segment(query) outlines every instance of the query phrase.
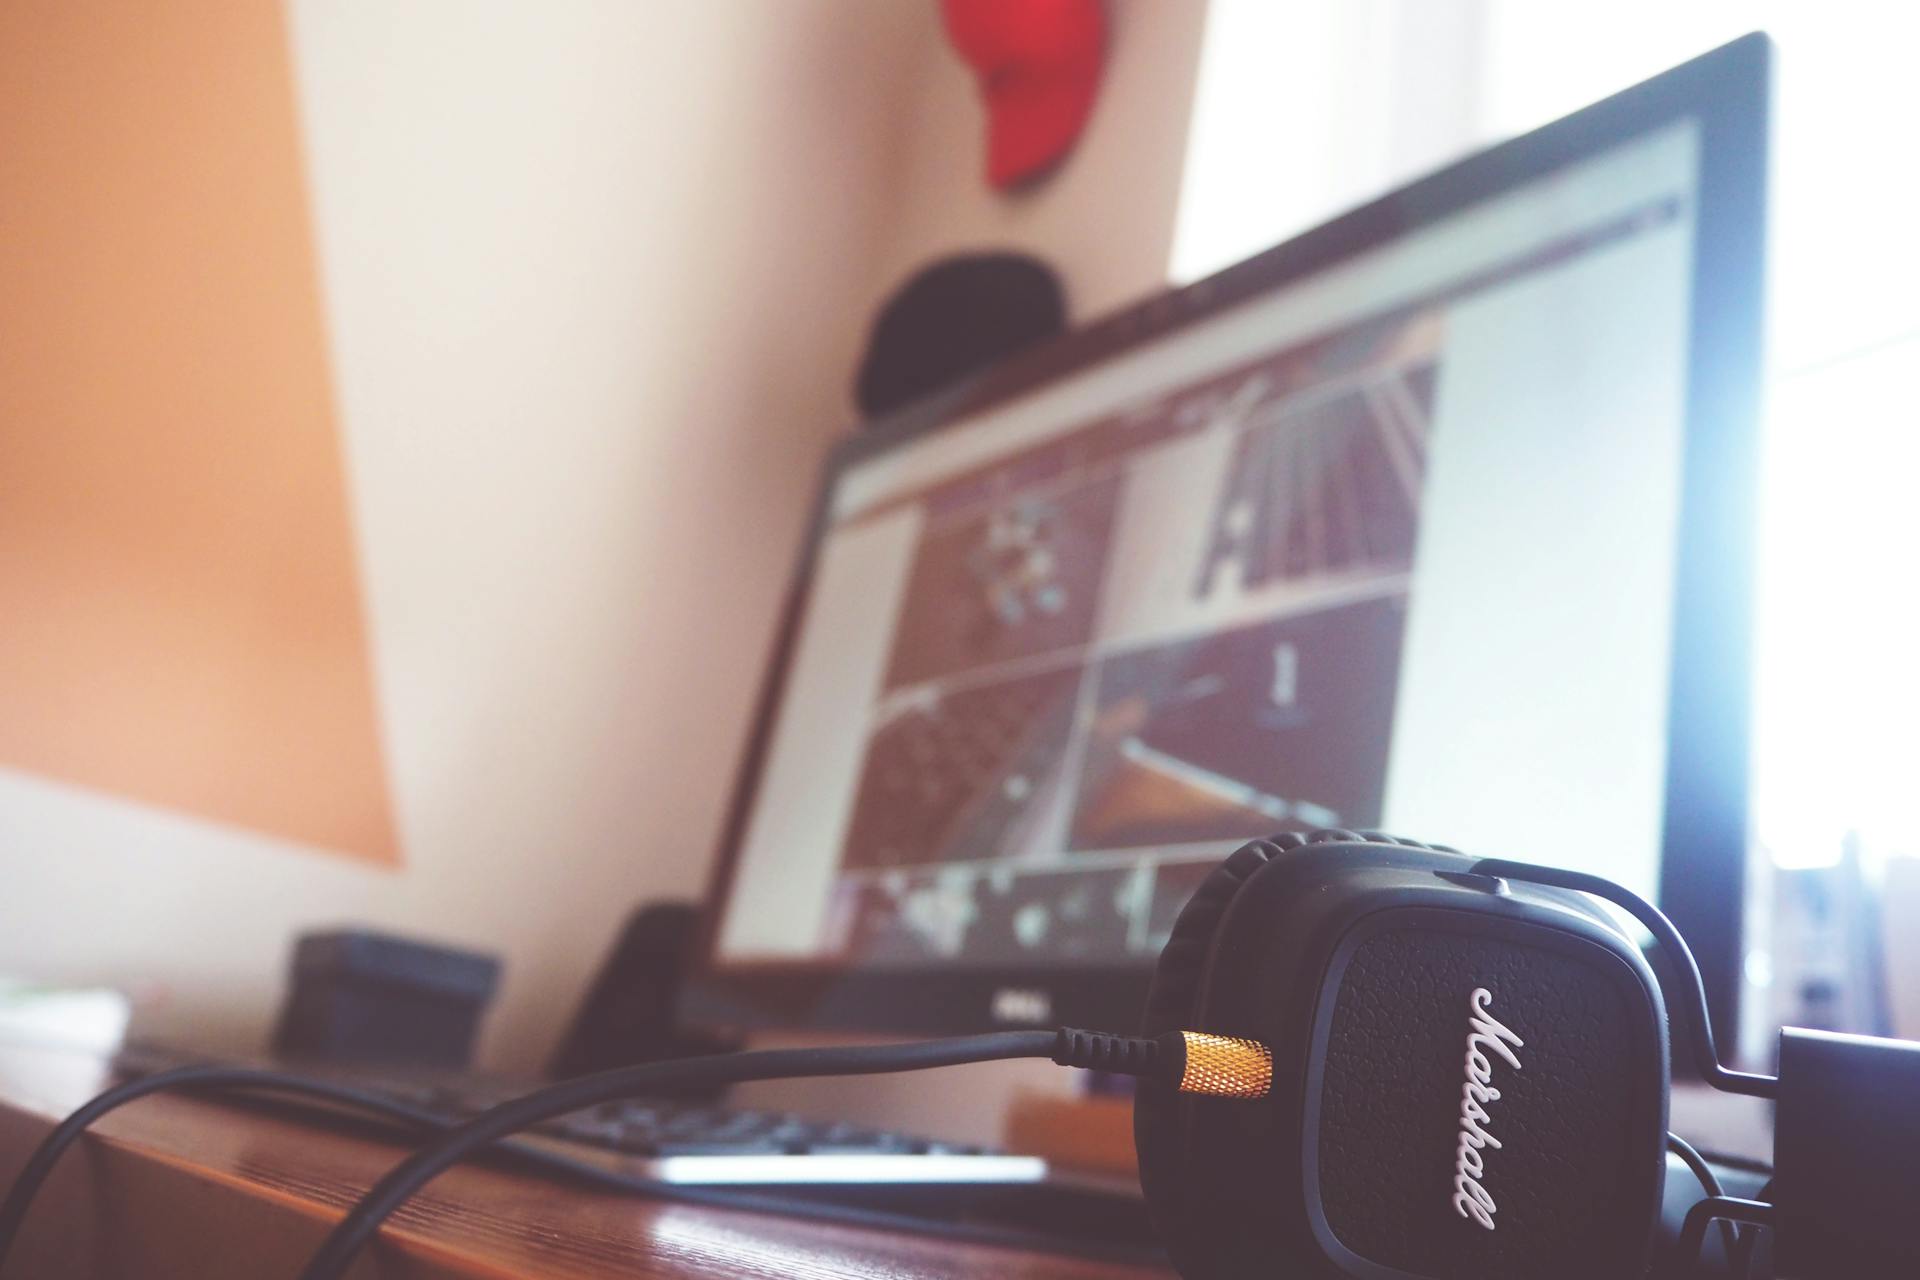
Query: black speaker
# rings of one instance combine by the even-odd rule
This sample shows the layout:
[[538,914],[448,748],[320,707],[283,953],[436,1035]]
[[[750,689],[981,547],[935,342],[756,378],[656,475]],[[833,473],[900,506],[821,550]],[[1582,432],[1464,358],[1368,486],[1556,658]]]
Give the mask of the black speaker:
[[1345,831],[1259,841],[1236,852],[1194,896],[1177,922],[1149,995],[1148,1034],[1195,1026],[1272,1046],[1273,1091],[1257,1104],[1143,1088],[1135,1110],[1143,1185],[1162,1238],[1187,1280],[1288,1276],[1407,1280],[1613,1279],[1643,1273],[1662,1201],[1670,1053],[1661,991],[1640,949],[1603,910],[1579,894],[1472,873],[1473,860],[1449,850]]
[[293,953],[289,987],[273,1032],[272,1049],[277,1056],[309,1062],[387,1064],[461,1068],[469,1064],[482,1017],[498,984],[501,964],[497,957],[367,930],[350,928],[301,934]]
[[[699,937],[700,913],[692,903],[658,902],[643,906],[630,916],[593,980],[573,1020],[550,1060],[547,1073],[555,1079],[567,1079],[638,1063],[739,1049],[739,1041],[681,1023],[677,1004]],[[715,1098],[725,1092],[722,1085],[691,1083],[660,1091],[678,1097]]]

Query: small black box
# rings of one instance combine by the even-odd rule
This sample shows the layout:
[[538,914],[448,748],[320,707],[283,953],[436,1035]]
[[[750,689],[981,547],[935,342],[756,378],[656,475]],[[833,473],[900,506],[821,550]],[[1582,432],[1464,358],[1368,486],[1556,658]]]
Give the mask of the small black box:
[[412,1064],[459,1068],[468,1065],[480,1019],[497,985],[500,963],[496,957],[417,942],[364,930],[349,929],[303,935],[297,942],[292,962],[291,987],[274,1034],[273,1048],[276,1055],[313,1061]]

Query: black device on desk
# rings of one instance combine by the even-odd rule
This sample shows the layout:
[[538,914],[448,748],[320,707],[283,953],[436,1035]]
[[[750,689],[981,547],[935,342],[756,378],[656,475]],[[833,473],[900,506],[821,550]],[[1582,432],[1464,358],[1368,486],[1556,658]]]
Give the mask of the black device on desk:
[[296,940],[285,999],[271,1040],[275,1056],[314,1062],[353,1063],[403,1063],[459,1069],[469,1066],[480,1021],[497,985],[500,965],[496,957],[364,929],[340,929],[307,933]]

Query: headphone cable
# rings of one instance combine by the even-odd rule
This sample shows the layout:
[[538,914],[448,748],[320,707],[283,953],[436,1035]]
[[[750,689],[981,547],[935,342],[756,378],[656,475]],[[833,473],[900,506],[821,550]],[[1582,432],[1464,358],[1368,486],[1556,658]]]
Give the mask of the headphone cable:
[[[1703,1155],[1690,1143],[1676,1134],[1669,1132],[1666,1139],[1668,1148],[1686,1164],[1709,1198],[1724,1198],[1725,1192],[1719,1178]],[[1745,1279],[1745,1271],[1738,1246],[1743,1234],[1740,1226],[1722,1218],[1720,1224],[1730,1272],[1741,1280]],[[1741,1271],[1731,1271],[1736,1266],[1742,1266]]]
[[571,1111],[690,1082],[728,1084],[770,1079],[889,1073],[1016,1058],[1048,1058],[1058,1064],[1156,1080],[1183,1092],[1248,1099],[1264,1097],[1271,1085],[1272,1059],[1267,1047],[1245,1039],[1192,1032],[1171,1032],[1155,1038],[1121,1036],[1063,1028],[1056,1031],[1009,1032],[887,1045],[773,1050],[710,1056],[617,1069],[556,1084],[502,1104],[443,1134],[382,1177],[334,1229],[302,1270],[300,1280],[339,1280],[389,1215],[442,1172],[495,1140]]
[[[842,1226],[907,1232],[955,1242],[1061,1254],[1132,1265],[1165,1265],[1165,1254],[1154,1248],[962,1219],[944,1220],[909,1211],[817,1200],[779,1192],[678,1183],[626,1173],[542,1147],[507,1139],[488,1148],[484,1155],[529,1172],[570,1181],[586,1188],[689,1205],[773,1214]],[[350,1109],[376,1124],[395,1125],[423,1137],[447,1131],[459,1122],[443,1114],[317,1078],[279,1070],[195,1065],[155,1073],[111,1088],[43,1140],[0,1206],[0,1274],[35,1197],[57,1159],[95,1122],[120,1106],[160,1092],[271,1103],[276,1098],[297,1107],[301,1101]]]
[[1271,1054],[1257,1042],[1203,1033],[1175,1032],[1149,1039],[1060,1028],[870,1046],[772,1050],[681,1059],[617,1069],[552,1085],[500,1105],[462,1124],[350,1087],[269,1070],[211,1065],[180,1067],[112,1087],[73,1112],[40,1143],[0,1204],[0,1265],[17,1235],[30,1205],[61,1155],[98,1119],[121,1106],[162,1091],[290,1094],[353,1108],[426,1131],[437,1138],[377,1181],[333,1231],[302,1273],[303,1277],[339,1277],[391,1213],[446,1168],[495,1145],[519,1161],[628,1190],[654,1190],[654,1185],[500,1140],[535,1123],[598,1104],[687,1084],[897,1072],[1016,1058],[1050,1058],[1054,1063],[1160,1081],[1183,1092],[1235,1098],[1263,1097],[1271,1085]]

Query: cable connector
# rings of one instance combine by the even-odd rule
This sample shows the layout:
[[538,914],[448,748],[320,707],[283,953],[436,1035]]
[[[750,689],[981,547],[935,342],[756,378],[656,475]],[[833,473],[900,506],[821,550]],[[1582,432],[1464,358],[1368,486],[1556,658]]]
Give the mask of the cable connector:
[[1272,1084],[1272,1054],[1264,1044],[1248,1039],[1189,1031],[1170,1032],[1154,1038],[1130,1037],[1061,1027],[1051,1059],[1059,1065],[1103,1071],[1153,1080],[1191,1094],[1253,1100],[1267,1095]]
[[1272,1085],[1273,1067],[1271,1050],[1265,1045],[1249,1039],[1189,1031],[1176,1032],[1183,1049],[1183,1064],[1178,1086],[1182,1092],[1229,1098],[1253,1099],[1266,1096]]

